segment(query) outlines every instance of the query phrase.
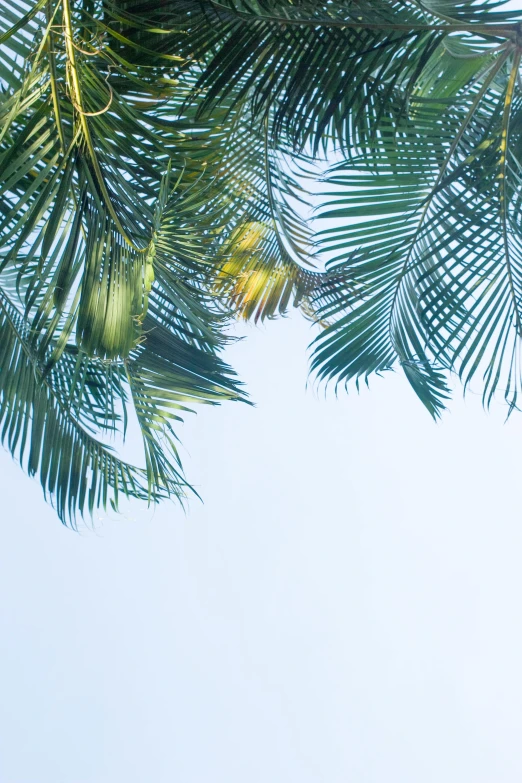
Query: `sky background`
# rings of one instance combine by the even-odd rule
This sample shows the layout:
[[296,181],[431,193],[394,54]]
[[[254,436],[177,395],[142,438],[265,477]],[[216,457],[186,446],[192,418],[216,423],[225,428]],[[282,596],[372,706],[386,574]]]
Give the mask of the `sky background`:
[[186,515],[171,503],[152,511],[134,502],[123,515],[100,514],[93,531],[73,532],[61,526],[39,489],[0,447],[0,783],[415,783],[519,783],[522,779],[522,416],[515,413],[505,425],[505,409],[499,404],[487,415],[473,389],[463,403],[459,389],[441,423],[434,424],[399,372],[374,381],[369,392],[325,396],[307,382],[306,349],[312,335],[308,322],[296,315],[261,328],[241,327],[236,333],[249,336],[230,348],[227,356],[245,382],[257,408],[236,404],[201,409],[181,428],[185,468],[206,502],[193,501]]
[[0,452],[2,540],[0,554],[0,783],[319,783],[518,783],[522,778],[522,609],[521,416],[514,415],[506,426],[501,406],[486,415],[473,392],[463,404],[459,393],[441,424],[434,424],[399,373],[375,380],[369,393],[323,397],[307,381],[306,347],[311,336],[309,324],[297,316],[260,328],[241,328],[249,338],[234,345],[227,354],[247,383],[257,408],[236,404],[201,411],[183,427],[185,465],[206,503],[193,502],[186,516],[171,503],[152,512],[136,503],[119,519],[112,512],[96,522],[96,532],[75,533],[63,527],[42,499],[38,482],[28,479],[5,452]]

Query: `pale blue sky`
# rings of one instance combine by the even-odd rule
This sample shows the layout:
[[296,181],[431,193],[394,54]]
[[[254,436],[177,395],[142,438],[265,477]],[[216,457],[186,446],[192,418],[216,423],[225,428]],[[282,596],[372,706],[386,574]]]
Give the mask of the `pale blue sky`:
[[231,348],[228,357],[246,382],[257,408],[232,404],[200,410],[182,429],[186,470],[204,497],[204,506],[194,500],[186,516],[173,505],[162,505],[154,513],[134,503],[119,519],[111,513],[97,523],[97,532],[73,533],[61,526],[38,489],[1,450],[2,532],[0,571],[0,783],[519,783],[522,779],[522,499],[522,416],[515,414],[506,425],[501,405],[486,415],[473,393],[462,403],[459,390],[441,424],[434,424],[399,373],[374,381],[371,391],[326,399],[306,385],[309,324],[296,315],[263,328],[240,328],[249,337]]
[[203,410],[183,428],[186,468],[206,499],[203,506],[194,501],[186,517],[173,505],[163,505],[153,514],[135,505],[123,519],[109,513],[94,533],[75,534],[63,528],[41,498],[39,487],[0,452],[2,498],[0,698],[0,782],[5,783],[436,783],[518,783],[522,778],[522,609],[522,505],[520,497],[522,417],[516,415],[504,426],[502,408],[487,416],[472,394],[464,405],[458,396],[442,423],[435,426],[398,373],[375,382],[370,393],[325,399],[305,387],[309,324],[295,316],[261,329],[248,327],[249,338],[233,347],[228,355],[246,381],[258,408],[235,405]]

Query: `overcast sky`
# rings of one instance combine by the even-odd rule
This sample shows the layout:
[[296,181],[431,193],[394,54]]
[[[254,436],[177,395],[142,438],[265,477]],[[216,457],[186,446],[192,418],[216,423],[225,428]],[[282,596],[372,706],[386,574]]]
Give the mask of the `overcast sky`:
[[38,484],[24,475],[5,453],[0,453],[2,499],[0,693],[0,782],[9,783],[348,783],[517,783],[522,779],[522,609],[521,416],[504,425],[502,408],[487,416],[471,394],[464,405],[458,396],[441,424],[435,425],[398,374],[374,382],[370,393],[325,399],[306,386],[309,325],[298,317],[255,329],[229,352],[258,406],[254,409],[236,404],[202,411],[183,428],[187,470],[206,500],[193,503],[186,517],[173,505],[163,505],[154,514],[136,505],[120,520],[112,513],[97,522],[97,532],[78,535],[62,527],[41,497]]

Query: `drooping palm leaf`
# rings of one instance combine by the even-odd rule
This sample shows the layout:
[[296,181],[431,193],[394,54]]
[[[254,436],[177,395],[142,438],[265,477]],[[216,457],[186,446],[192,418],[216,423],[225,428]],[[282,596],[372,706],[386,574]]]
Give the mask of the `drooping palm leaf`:
[[[521,380],[516,363],[516,345],[520,339],[519,314],[520,236],[516,215],[520,192],[519,163],[520,145],[514,137],[508,151],[510,116],[519,112],[519,98],[513,97],[520,56],[513,46],[467,59],[468,68],[476,60],[465,85],[455,79],[456,96],[447,96],[451,78],[422,79],[407,118],[389,134],[384,133],[371,150],[342,163],[329,179],[347,190],[345,195],[336,198],[336,208],[328,211],[330,218],[342,217],[345,225],[328,230],[328,243],[338,254],[341,265],[357,282],[359,299],[348,311],[340,301],[323,309],[323,316],[336,320],[319,339],[313,364],[323,377],[355,378],[390,369],[398,359],[413,386],[432,414],[437,416],[448,393],[442,369],[456,370],[468,383],[480,366],[484,370],[484,399],[489,402],[500,381],[510,407],[516,403]],[[444,60],[438,59],[438,68],[444,68]],[[447,67],[455,68],[450,55]]]
[[[12,317],[24,325],[24,357],[34,365],[30,384],[28,368],[13,385],[11,375],[17,370],[7,353],[0,369],[4,386],[4,413],[15,433],[28,428],[46,399],[37,392],[67,370],[72,350],[77,352],[73,379],[89,400],[84,378],[100,364],[120,381],[105,398],[105,410],[89,440],[89,457],[83,458],[81,480],[92,483],[103,505],[110,495],[116,502],[118,489],[154,501],[168,495],[183,496],[186,485],[175,459],[170,459],[164,444],[172,444],[172,422],[189,402],[214,402],[241,397],[230,371],[215,355],[225,342],[218,329],[226,313],[211,301],[204,287],[220,264],[208,252],[223,224],[223,208],[216,204],[216,150],[207,151],[207,124],[186,134],[188,120],[168,120],[156,112],[146,114],[108,83],[114,64],[105,50],[92,51],[77,42],[84,18],[66,2],[47,2],[40,28],[35,28],[27,73],[21,73],[10,97],[2,103],[3,145],[0,149],[2,216],[0,223],[2,275]],[[102,432],[115,426],[117,411],[131,395],[144,438],[145,470],[122,468],[116,456],[110,469]],[[75,509],[83,512],[85,487],[77,494],[77,462],[54,476],[50,484],[43,463],[29,459],[31,472],[38,472],[62,519],[74,522]],[[58,422],[55,437],[45,440],[52,459],[60,461],[61,431],[65,449],[68,424]],[[145,89],[144,73],[128,64],[118,72]],[[159,336],[162,331],[171,335],[170,355]],[[121,470],[135,472],[135,482],[123,482]],[[17,437],[9,435],[6,440],[13,453],[18,446]],[[78,442],[88,437],[79,429]],[[72,451],[62,457],[70,462]]]
[[512,14],[496,11],[487,3],[464,2],[458,3],[416,2],[412,0],[332,0],[301,0],[295,3],[287,0],[172,0],[159,4],[153,9],[139,0],[120,4],[174,32],[164,40],[164,51],[174,51],[207,64],[198,84],[203,96],[201,110],[214,106],[234,93],[238,102],[248,99],[251,110],[261,123],[271,111],[275,114],[271,130],[274,140],[289,139],[300,150],[311,140],[316,148],[329,136],[344,147],[371,136],[380,117],[387,112],[398,91],[406,98],[437,46],[451,32],[473,30],[490,40],[516,39],[516,25],[511,22]]
[[[519,361],[522,313],[522,101],[520,92],[521,14],[505,10],[503,3],[462,0],[171,0],[6,0],[0,14],[0,291],[0,412],[3,440],[39,478],[64,521],[125,494],[155,501],[170,495],[182,498],[187,488],[178,457],[176,424],[192,403],[242,398],[234,375],[219,357],[232,316],[271,318],[295,305],[325,329],[316,341],[312,365],[322,377],[346,382],[401,365],[422,402],[437,417],[448,395],[447,373],[457,372],[466,384],[482,375],[485,403],[501,388],[510,409],[517,404],[521,380]],[[314,240],[303,211],[308,208],[307,177],[331,155],[336,159],[325,179],[333,189],[323,216],[335,222]],[[124,432],[129,405],[134,411],[143,437],[144,467],[132,467],[107,446],[107,438]],[[318,261],[324,251],[330,258],[324,273]]]

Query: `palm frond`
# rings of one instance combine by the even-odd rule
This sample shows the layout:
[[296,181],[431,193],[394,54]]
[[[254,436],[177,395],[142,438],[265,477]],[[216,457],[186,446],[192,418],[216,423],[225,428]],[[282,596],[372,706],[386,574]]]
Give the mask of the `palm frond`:
[[[66,523],[125,494],[154,502],[170,495],[182,500],[188,488],[178,454],[177,424],[193,404],[245,399],[233,371],[220,358],[232,317],[271,319],[294,305],[323,330],[315,342],[312,366],[321,378],[356,382],[399,365],[432,415],[438,416],[449,395],[448,374],[458,374],[466,386],[481,376],[485,405],[501,389],[510,410],[517,406],[521,390],[520,343],[522,333],[522,100],[520,74],[522,13],[490,0],[164,0],[5,0],[0,17],[0,432],[10,451],[35,475]],[[316,236],[303,213],[309,206],[307,179],[332,153],[337,156],[326,177],[330,190],[323,216],[334,223]],[[107,441],[124,437],[131,409],[135,412],[143,440],[144,467],[130,466]],[[329,255],[325,272],[318,261]]]
[[154,9],[137,0],[125,6],[166,28],[176,28],[181,32],[165,37],[164,46],[186,55],[189,65],[194,59],[206,65],[197,85],[201,111],[209,110],[235,94],[236,104],[248,100],[250,109],[260,123],[273,112],[272,136],[276,144],[287,138],[300,151],[311,141],[316,151],[327,137],[345,147],[371,136],[380,117],[386,114],[400,93],[404,101],[439,43],[453,34],[470,30],[482,41],[495,41],[498,35],[515,41],[517,29],[513,14],[494,12],[489,3],[420,3],[413,0],[383,0],[377,4],[369,0],[306,1],[291,3],[286,0],[258,0],[246,3],[240,0],[189,0],[166,2]]
[[370,154],[349,159],[350,171],[332,172],[330,182],[348,190],[327,213],[332,218],[342,217],[345,225],[328,230],[328,246],[338,253],[340,268],[350,272],[357,285],[358,301],[348,308],[342,300],[323,308],[322,315],[335,321],[317,341],[313,366],[324,379],[334,377],[346,381],[390,369],[399,360],[413,386],[432,414],[437,416],[448,393],[443,370],[457,371],[468,383],[481,366],[484,376],[484,400],[488,403],[500,382],[510,408],[516,404],[521,381],[517,357],[520,333],[519,318],[520,232],[516,218],[520,196],[516,142],[508,148],[510,117],[518,114],[520,98],[514,96],[520,56],[508,48],[497,53],[486,69],[480,68],[470,87],[458,90],[458,100],[446,98],[449,80],[441,78],[443,96],[434,95],[433,80],[424,80],[428,88],[410,108],[411,118],[398,134],[383,135]]
[[[174,120],[165,118],[165,95],[145,113],[135,92],[152,81],[145,66],[115,63],[108,47],[93,48],[104,28],[94,16],[66,1],[49,3],[11,28],[10,44],[39,14],[26,69],[1,105],[3,138],[0,148],[0,196],[3,205],[0,221],[0,292],[9,299],[9,312],[23,338],[23,347],[16,349],[26,363],[19,381],[10,377],[20,369],[10,358],[0,369],[5,384],[4,413],[14,434],[8,437],[8,446],[23,457],[25,448],[41,449],[39,429],[29,427],[47,404],[55,407],[56,432],[46,440],[47,457],[60,465],[60,439],[63,443],[63,468],[50,479],[36,457],[28,460],[30,472],[40,472],[43,487],[55,501],[60,518],[73,524],[76,511],[83,513],[88,483],[92,488],[89,509],[121,491],[153,502],[168,495],[182,499],[187,488],[175,450],[173,425],[189,402],[212,402],[242,398],[232,372],[216,355],[226,342],[220,331],[231,315],[208,296],[207,289],[221,262],[209,252],[222,230],[224,207],[218,204],[216,144],[209,149],[208,124],[193,125],[190,117]],[[125,426],[126,405],[134,405],[143,436],[145,468],[128,467],[103,444],[105,435]],[[101,366],[107,378],[104,395],[93,396],[91,380]],[[129,97],[119,93],[110,78],[117,67],[121,83],[134,85]],[[57,388],[69,399],[56,401]],[[76,456],[80,447],[87,449],[86,456]],[[157,95],[157,87],[150,83],[150,94]],[[74,429],[74,443],[66,440]],[[17,432],[25,432],[21,445]]]
[[[38,474],[45,494],[54,505],[60,518],[75,526],[77,513],[92,512],[97,507],[106,507],[108,502],[117,509],[119,496],[124,495],[156,501],[171,494],[183,498],[187,485],[181,477],[170,478],[161,485],[148,486],[146,472],[124,461],[85,428],[86,420],[99,424],[101,419],[114,418],[112,411],[104,412],[110,386],[105,373],[81,361],[64,361],[50,372],[46,372],[32,346],[26,323],[3,293],[0,297],[0,326],[2,337],[0,360],[0,419],[2,440],[32,475]],[[80,378],[83,392],[80,398],[76,385]]]

